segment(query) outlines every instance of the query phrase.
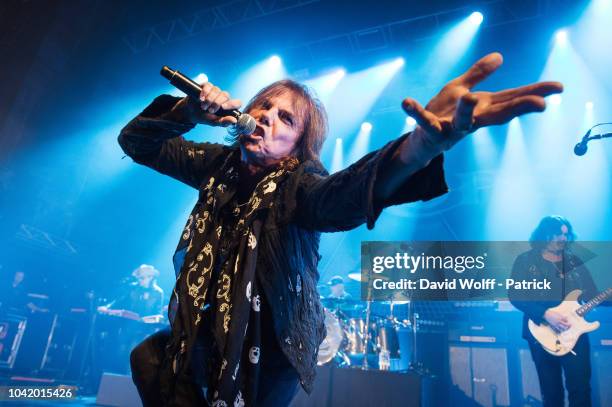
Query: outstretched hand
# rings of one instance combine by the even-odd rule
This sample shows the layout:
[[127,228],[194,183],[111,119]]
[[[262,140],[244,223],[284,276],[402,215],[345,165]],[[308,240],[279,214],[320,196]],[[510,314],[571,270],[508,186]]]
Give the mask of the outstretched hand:
[[513,118],[527,113],[543,111],[546,107],[544,96],[562,92],[564,87],[558,82],[541,82],[496,92],[471,92],[472,88],[485,79],[499,68],[503,62],[502,54],[492,53],[482,58],[463,74],[447,83],[442,89],[424,108],[412,98],[406,98],[402,105],[407,114],[415,119],[418,124],[415,132],[424,142],[430,154],[436,155],[449,149],[468,134],[487,126],[507,123]]

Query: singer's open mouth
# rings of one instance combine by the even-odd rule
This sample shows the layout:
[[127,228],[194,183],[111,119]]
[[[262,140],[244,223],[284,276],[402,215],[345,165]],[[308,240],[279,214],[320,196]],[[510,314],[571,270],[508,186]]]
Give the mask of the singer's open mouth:
[[257,126],[252,134],[243,136],[245,141],[250,142],[258,142],[263,139],[264,131],[261,127]]
[[245,141],[250,142],[257,142],[264,139],[260,136],[254,133],[250,135],[243,135]]

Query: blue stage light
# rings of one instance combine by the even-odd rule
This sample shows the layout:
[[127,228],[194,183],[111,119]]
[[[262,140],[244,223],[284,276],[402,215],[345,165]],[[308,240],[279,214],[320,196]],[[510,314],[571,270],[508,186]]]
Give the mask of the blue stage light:
[[244,100],[248,100],[262,88],[274,82],[287,77],[287,73],[279,56],[274,55],[265,59],[246,69],[236,78],[235,82],[231,85],[229,90],[232,97]]
[[[335,69],[327,82],[332,86],[320,86],[315,88],[324,102],[329,116],[335,118],[330,121],[330,134],[346,136],[353,135],[360,130],[359,125],[367,118],[372,107],[389,84],[401,69],[399,59],[394,59],[361,71],[348,72],[341,78]],[[346,108],[346,101],[359,101],[359,103],[353,104],[350,110]],[[334,92],[321,92],[321,88],[330,88]],[[328,148],[324,153],[324,157],[330,152]]]
[[426,74],[424,80],[429,83],[442,85],[450,78],[449,74],[467,53],[481,27],[482,18],[482,14],[478,12],[474,12],[457,22],[449,25],[447,29],[428,56],[423,71]]
[[206,74],[202,73],[200,73],[193,79],[199,84],[203,84],[206,82],[208,82],[208,78]]
[[416,120],[413,118],[409,116],[407,116],[402,130],[402,134],[413,131],[415,128],[417,124]]
[[280,57],[278,55],[274,55],[270,57],[270,61],[276,65],[280,65],[282,61]]
[[356,161],[365,155],[370,151],[370,137],[371,131],[373,127],[371,123],[367,122],[363,122],[360,127],[360,130],[357,135],[352,141],[350,149],[348,153],[348,159],[346,162],[347,165]]
[[343,148],[343,139],[339,137],[335,139],[335,143],[332,160],[331,169],[332,173],[336,172],[340,170],[344,167]]
[[484,18],[483,14],[479,12],[474,12],[470,15],[469,20],[469,21],[475,25],[479,25],[483,22]]
[[331,72],[324,75],[312,78],[304,81],[304,84],[313,89],[317,95],[320,101],[327,105],[329,99],[342,79],[346,76],[346,70],[342,68],[334,70]]
[[555,94],[548,97],[548,98],[551,105],[560,105],[562,100],[562,99],[561,95],[557,94]]
[[568,39],[568,35],[567,31],[562,29],[563,30],[558,30],[555,34],[555,38],[556,42],[560,44],[564,44],[567,43]]

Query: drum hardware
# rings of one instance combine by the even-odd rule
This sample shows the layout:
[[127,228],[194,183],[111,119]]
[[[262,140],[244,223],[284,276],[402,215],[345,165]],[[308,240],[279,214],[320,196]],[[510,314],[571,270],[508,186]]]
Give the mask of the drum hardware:
[[[419,359],[418,338],[417,334],[420,321],[420,316],[415,307],[415,303],[409,299],[378,301],[377,304],[385,304],[389,306],[386,310],[381,310],[377,305],[373,307],[373,287],[369,286],[365,301],[360,301],[348,299],[338,299],[322,298],[321,301],[324,305],[327,336],[320,347],[318,365],[333,363],[340,366],[349,366],[365,370],[392,368],[399,365],[400,351],[398,331],[402,328],[408,328],[411,345],[407,351],[408,355],[408,369],[419,373],[427,371]],[[357,273],[349,273],[348,278],[354,281],[360,282],[367,277]],[[398,305],[407,305],[399,319],[396,315]]]
[[353,272],[355,273],[350,273],[348,274],[348,278],[352,280],[357,282],[361,282],[362,280],[361,273],[359,272]]
[[[372,285],[368,284],[367,296],[366,301],[366,330],[364,344],[365,342],[365,349],[366,353],[364,355],[362,367],[363,370],[368,370],[369,366],[367,354],[368,347],[370,334],[369,335],[370,325],[371,308],[372,300]],[[368,278],[370,278],[372,273],[368,268]]]
[[317,365],[323,365],[330,362],[341,351],[340,349],[345,339],[344,333],[338,319],[332,312],[325,308],[324,309],[324,322],[326,330],[326,336],[320,346],[317,358]]

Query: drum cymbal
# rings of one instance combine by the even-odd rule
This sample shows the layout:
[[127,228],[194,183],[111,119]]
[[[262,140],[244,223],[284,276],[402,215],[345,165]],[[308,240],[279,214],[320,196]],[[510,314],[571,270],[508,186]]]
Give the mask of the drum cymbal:
[[[352,272],[354,273],[350,273],[347,275],[349,279],[355,281],[360,282],[365,281],[366,277],[363,276],[361,272]],[[383,274],[384,275],[377,275],[376,279],[377,278],[383,280],[387,280],[391,277],[388,276]]]
[[320,345],[317,360],[317,365],[323,365],[331,361],[337,354],[341,346],[344,336],[340,323],[337,317],[325,308],[324,313],[325,317],[324,321],[326,330],[326,337]]
[[360,282],[362,281],[362,277],[360,272],[353,272],[355,273],[350,273],[348,274],[348,278],[355,281]]

